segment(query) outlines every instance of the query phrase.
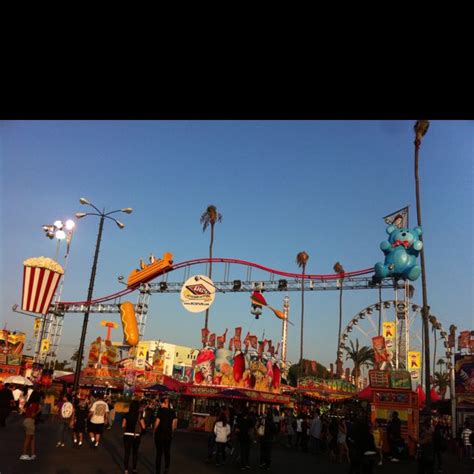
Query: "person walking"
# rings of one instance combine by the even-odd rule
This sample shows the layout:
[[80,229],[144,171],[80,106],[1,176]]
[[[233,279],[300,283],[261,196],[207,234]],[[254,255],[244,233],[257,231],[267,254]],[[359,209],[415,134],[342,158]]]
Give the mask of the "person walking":
[[65,435],[72,424],[72,420],[74,412],[74,408],[72,404],[68,395],[64,395],[62,400],[58,406],[58,411],[57,418],[59,422],[58,431],[58,440],[56,446],[57,448],[65,446]]
[[469,421],[465,421],[465,426],[462,432],[461,437],[463,442],[464,450],[464,457],[467,459],[471,459],[472,453],[472,446],[470,441],[470,437],[472,433],[472,430],[470,429],[470,425]]
[[92,446],[97,448],[99,445],[100,439],[104,429],[104,426],[107,422],[109,409],[107,403],[103,399],[103,394],[98,394],[98,399],[94,402],[90,408],[89,414],[90,418],[90,423],[88,423],[89,429],[89,433]]
[[80,399],[76,405],[73,416],[73,441],[75,446],[82,447],[84,439],[84,434],[86,430],[86,425],[89,409],[86,399]]
[[344,418],[339,420],[338,426],[337,439],[338,457],[338,461],[341,463],[344,457],[347,462],[350,462],[349,456],[349,452],[347,444],[347,433],[348,429]]
[[19,406],[20,396],[21,396],[23,392],[20,387],[20,386],[17,385],[12,391],[12,393],[14,400],[14,410],[16,410],[19,414]]
[[107,428],[108,430],[112,429],[115,418],[115,407],[111,397],[109,396],[107,403],[109,409],[109,413],[107,418],[108,420],[107,424]]
[[311,446],[312,450],[315,454],[321,454],[321,434],[322,424],[320,416],[320,410],[316,408],[314,417],[311,424],[310,431]]
[[25,430],[25,438],[23,446],[23,451],[19,459],[23,461],[27,461],[36,459],[35,448],[35,419],[41,411],[41,396],[38,391],[34,390],[31,394],[26,404],[23,426]]
[[422,425],[420,429],[419,444],[417,456],[418,469],[417,472],[419,474],[433,474],[435,453],[434,450],[434,438],[433,431],[431,427],[431,423],[429,419],[426,419]]
[[231,428],[226,416],[225,411],[223,411],[220,416],[214,427],[214,432],[216,436],[216,466],[219,466],[222,462],[225,462],[226,458],[225,448],[229,439],[231,432]]
[[8,384],[4,384],[0,381],[0,427],[6,427],[6,420],[12,409],[14,402],[14,398]]
[[288,443],[288,447],[292,447],[294,443],[295,432],[296,426],[296,421],[292,411],[290,410],[285,418],[286,431],[287,435]]
[[304,416],[300,413],[297,418],[296,421],[296,437],[295,446],[297,450],[301,445],[302,441],[302,428],[303,420]]
[[277,432],[277,429],[273,421],[273,415],[269,409],[266,414],[265,418],[262,419],[258,428],[258,432],[260,436],[260,465],[259,467],[269,471],[271,464],[272,450],[274,438]]
[[373,429],[372,433],[374,440],[375,447],[379,457],[378,465],[380,466],[383,465],[383,438],[382,431],[380,427],[377,422],[376,420],[373,425]]
[[217,421],[217,417],[214,408],[206,419],[204,425],[204,431],[208,433],[207,448],[207,455],[206,462],[211,462],[213,457],[215,445],[215,440],[216,436],[214,432],[214,428]]
[[387,432],[389,443],[391,459],[392,462],[398,462],[398,449],[401,439],[401,422],[398,416],[398,411],[393,411],[391,419],[387,425]]
[[448,443],[444,433],[443,427],[439,421],[435,426],[433,435],[433,439],[435,459],[437,466],[438,472],[442,472],[443,462],[443,454],[447,449]]
[[122,421],[122,427],[124,430],[123,440],[124,444],[124,464],[125,474],[128,474],[130,453],[132,450],[132,459],[133,473],[137,473],[138,453],[142,433],[146,428],[146,424],[141,412],[139,403],[137,400],[133,400],[130,404],[129,411],[124,417]]
[[249,459],[251,442],[251,434],[254,428],[253,422],[249,416],[247,409],[244,409],[237,419],[237,424],[236,429],[237,437],[239,442],[240,450],[240,458],[241,470],[250,469],[250,463]]
[[157,413],[154,428],[154,435],[156,450],[156,473],[161,474],[161,459],[164,454],[165,468],[164,473],[167,474],[169,472],[170,462],[170,451],[173,433],[177,427],[177,419],[175,411],[170,408],[170,398],[165,396]]

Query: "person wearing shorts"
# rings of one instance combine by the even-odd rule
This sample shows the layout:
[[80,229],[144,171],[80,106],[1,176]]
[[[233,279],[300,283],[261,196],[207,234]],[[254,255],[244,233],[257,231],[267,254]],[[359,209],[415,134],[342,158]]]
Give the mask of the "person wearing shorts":
[[25,437],[22,454],[19,459],[23,461],[28,461],[36,459],[35,448],[35,418],[40,412],[40,402],[41,398],[39,392],[34,391],[31,395],[26,405],[25,416],[23,423],[23,426],[25,430]]
[[104,425],[107,423],[107,419],[109,410],[107,403],[103,399],[103,394],[99,394],[97,399],[92,405],[90,409],[90,419],[88,425],[90,438],[93,446],[98,447],[100,440],[102,434],[104,429]]

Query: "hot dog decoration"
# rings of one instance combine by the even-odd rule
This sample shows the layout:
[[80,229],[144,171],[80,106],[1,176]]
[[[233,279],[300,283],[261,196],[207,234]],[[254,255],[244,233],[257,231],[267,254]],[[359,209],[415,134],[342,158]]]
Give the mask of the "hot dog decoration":
[[134,306],[131,302],[127,301],[120,304],[120,310],[122,325],[123,329],[124,339],[127,344],[131,346],[136,346],[139,340],[139,336],[137,323]]

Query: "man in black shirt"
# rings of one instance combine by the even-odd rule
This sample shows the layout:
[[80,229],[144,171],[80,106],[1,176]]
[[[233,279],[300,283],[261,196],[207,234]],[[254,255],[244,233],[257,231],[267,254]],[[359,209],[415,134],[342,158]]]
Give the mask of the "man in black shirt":
[[11,410],[14,403],[14,398],[11,390],[10,389],[8,384],[3,385],[0,381],[0,427],[5,427],[6,425],[5,421],[9,414]]
[[161,407],[157,412],[154,428],[154,432],[156,451],[156,473],[161,474],[161,459],[164,454],[165,461],[165,468],[164,472],[165,474],[169,472],[170,460],[170,450],[173,432],[177,429],[177,419],[175,411],[170,408],[170,401],[169,397],[165,397],[162,402]]
[[237,421],[237,425],[236,429],[237,435],[240,445],[240,451],[241,469],[250,469],[249,461],[249,457],[251,442],[251,433],[254,428],[254,424],[248,413],[245,408],[242,413],[238,416]]

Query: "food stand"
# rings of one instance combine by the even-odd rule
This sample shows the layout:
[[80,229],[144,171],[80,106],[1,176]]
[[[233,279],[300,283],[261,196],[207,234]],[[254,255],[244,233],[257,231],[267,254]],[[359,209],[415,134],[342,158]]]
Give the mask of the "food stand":
[[370,370],[369,375],[370,393],[367,393],[367,397],[370,402],[371,410],[371,423],[377,421],[383,433],[383,441],[384,451],[388,450],[388,443],[386,430],[388,422],[392,413],[397,410],[401,425],[401,435],[407,447],[410,456],[414,456],[416,448],[415,444],[410,438],[418,438],[419,415],[418,394],[412,391],[410,373],[402,370],[385,371],[379,370]]

